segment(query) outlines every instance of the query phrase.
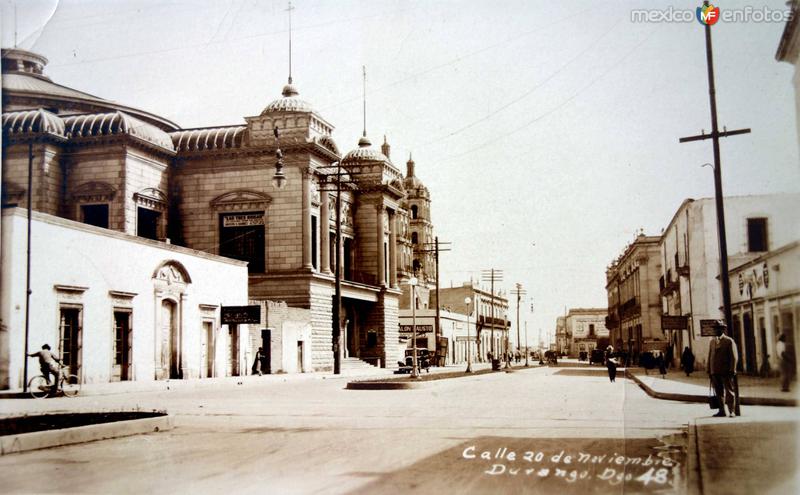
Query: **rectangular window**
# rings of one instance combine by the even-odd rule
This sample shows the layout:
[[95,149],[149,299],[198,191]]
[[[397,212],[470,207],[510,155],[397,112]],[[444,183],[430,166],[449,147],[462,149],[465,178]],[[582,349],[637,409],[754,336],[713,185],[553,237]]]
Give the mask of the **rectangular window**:
[[318,270],[319,266],[318,259],[318,237],[317,217],[312,215],[311,218],[311,259],[312,265],[315,270]]
[[265,235],[264,216],[263,212],[220,215],[219,255],[248,262],[248,273],[265,273]]
[[109,228],[109,206],[106,204],[97,204],[95,205],[81,205],[81,221],[86,224],[104,228]]
[[767,218],[748,218],[747,221],[748,248],[748,252],[761,252],[768,251],[768,241]]
[[338,258],[336,247],[336,241],[335,232],[329,232],[329,258],[330,268],[331,272],[335,272],[335,265]]
[[353,241],[349,238],[345,238],[344,241],[343,264],[342,268],[343,270],[343,278],[347,280],[352,280],[353,246]]
[[130,311],[118,310],[114,312],[114,354],[113,371],[112,375],[115,380],[126,381],[131,379],[132,347],[131,316]]
[[63,306],[60,309],[59,331],[60,335],[60,343],[59,347],[60,357],[64,365],[68,367],[69,373],[80,376],[81,340],[82,340],[81,329],[81,307]]
[[147,238],[147,239],[158,240],[158,227],[161,214],[160,212],[139,207],[137,213],[137,236]]

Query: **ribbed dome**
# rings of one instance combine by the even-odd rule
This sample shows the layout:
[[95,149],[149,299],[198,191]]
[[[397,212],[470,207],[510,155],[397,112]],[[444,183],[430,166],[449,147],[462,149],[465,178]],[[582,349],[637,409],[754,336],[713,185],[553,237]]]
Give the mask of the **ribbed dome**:
[[284,85],[282,92],[282,97],[275,100],[268,105],[261,114],[262,116],[268,113],[279,112],[312,112],[313,110],[310,104],[299,97],[299,93],[295,86],[291,84]]
[[358,148],[348,152],[342,160],[343,164],[344,163],[372,162],[376,161],[381,162],[388,161],[388,158],[381,152],[371,147],[371,141],[365,136],[363,136],[359,139]]

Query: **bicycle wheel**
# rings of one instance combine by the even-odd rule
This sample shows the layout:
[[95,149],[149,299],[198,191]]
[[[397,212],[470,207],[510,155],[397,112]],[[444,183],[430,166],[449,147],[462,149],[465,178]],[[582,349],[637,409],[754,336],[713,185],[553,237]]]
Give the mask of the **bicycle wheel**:
[[81,388],[81,383],[76,375],[67,375],[62,378],[61,384],[61,388],[64,396],[68,397],[72,397],[76,396],[79,392]]
[[34,398],[43,398],[48,396],[51,390],[51,386],[43,375],[38,375],[33,377],[29,380],[28,387],[29,391]]

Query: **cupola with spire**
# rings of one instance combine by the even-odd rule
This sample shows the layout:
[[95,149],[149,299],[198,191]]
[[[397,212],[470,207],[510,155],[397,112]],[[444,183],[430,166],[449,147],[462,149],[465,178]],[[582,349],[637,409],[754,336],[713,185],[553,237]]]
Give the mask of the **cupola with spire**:
[[268,146],[274,144],[274,135],[275,129],[279,129],[281,138],[290,143],[318,142],[334,154],[338,155],[338,150],[331,137],[334,127],[317,113],[310,103],[300,97],[297,87],[293,83],[292,72],[291,33],[291,12],[292,8],[290,3],[289,12],[289,67],[287,84],[283,86],[281,96],[268,104],[257,117],[245,117],[248,129],[248,135],[247,139],[250,146]]

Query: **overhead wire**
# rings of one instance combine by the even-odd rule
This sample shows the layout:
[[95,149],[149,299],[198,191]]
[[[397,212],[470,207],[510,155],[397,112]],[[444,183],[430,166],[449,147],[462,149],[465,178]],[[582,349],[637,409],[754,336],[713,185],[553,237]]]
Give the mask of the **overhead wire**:
[[481,144],[460,153],[453,155],[448,155],[438,160],[440,162],[448,161],[468,155],[504,140],[512,136],[558,111],[571,102],[610,73],[646,42],[650,39],[657,30],[653,28],[648,35],[644,37],[622,56],[609,66],[602,73],[585,84],[556,106],[540,115],[517,127]]

